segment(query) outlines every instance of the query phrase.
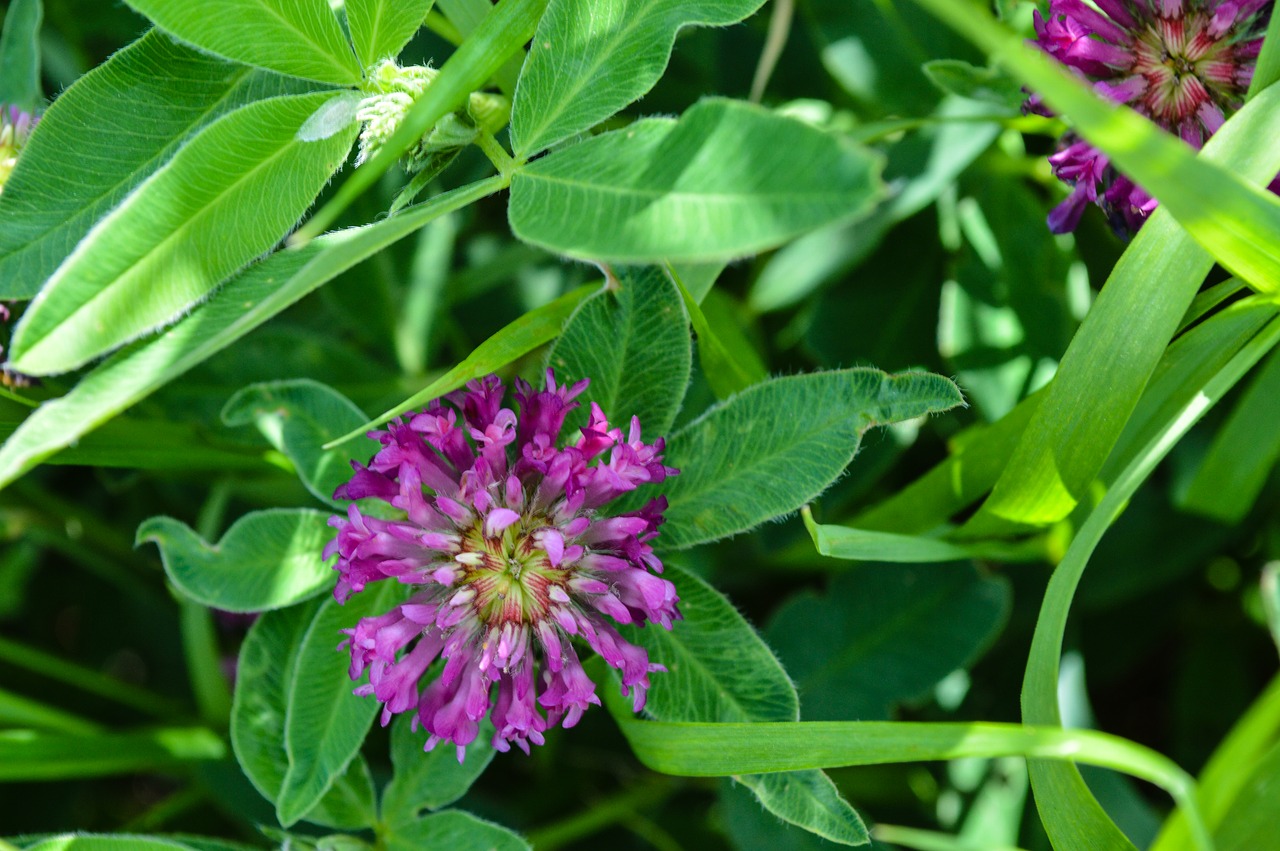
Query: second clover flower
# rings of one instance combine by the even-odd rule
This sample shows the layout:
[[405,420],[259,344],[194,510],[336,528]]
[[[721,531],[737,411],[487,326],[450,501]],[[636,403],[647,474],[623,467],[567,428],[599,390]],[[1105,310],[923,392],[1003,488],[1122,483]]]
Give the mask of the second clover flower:
[[[383,445],[366,467],[353,462],[354,476],[334,494],[349,501],[375,497],[404,512],[404,519],[387,520],[365,515],[353,503],[346,516],[330,520],[338,532],[324,556],[338,555],[336,597],[341,603],[373,582],[391,578],[417,589],[408,601],[347,630],[353,680],[368,671],[369,681],[355,690],[383,702],[382,722],[409,710],[428,734],[426,750],[445,740],[457,746],[460,759],[487,714],[495,726],[493,745],[501,751],[541,743],[549,725],[573,726],[589,706],[600,702],[570,640],[581,639],[621,673],[623,693],[632,695],[635,712],[643,708],[651,672],[666,670],[649,660],[645,650],[626,641],[613,624],[656,623],[668,629],[679,616],[675,585],[657,575],[663,569],[650,544],[663,520],[666,498],[653,498],[640,510],[610,517],[603,509],[616,497],[679,472],[662,464],[663,441],[641,442],[639,421],[633,417],[628,433],[612,427],[594,402],[587,425],[561,448],[557,445],[566,417],[589,382],[558,386],[550,369],[543,391],[517,379],[515,395],[521,415],[503,406],[504,384],[492,375],[431,404],[425,411],[369,434]],[[437,659],[443,664],[428,686],[419,686]]]

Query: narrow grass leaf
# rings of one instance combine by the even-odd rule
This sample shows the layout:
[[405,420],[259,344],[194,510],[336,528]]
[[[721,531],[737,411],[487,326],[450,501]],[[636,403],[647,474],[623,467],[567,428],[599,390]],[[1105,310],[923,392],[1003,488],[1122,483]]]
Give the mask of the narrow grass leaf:
[[[154,29],[85,75],[61,94],[40,120],[0,198],[0,215],[6,226],[0,229],[0,299],[23,299],[32,297],[95,223],[144,180],[162,166],[192,134],[228,112],[255,100],[301,91],[302,85],[276,75],[225,62],[178,44]],[[92,126],[94,157],[68,157],[65,152],[83,147],[85,128]]]
[[674,261],[709,261],[727,259],[772,248],[814,228],[867,214],[885,190],[880,179],[880,157],[802,122],[738,101],[706,98],[687,110],[678,120],[648,119],[560,150],[524,166],[513,175],[508,219],[516,237],[556,252],[578,258],[641,264]]
[[160,728],[155,730],[127,733],[112,732],[78,733],[48,733],[25,730],[0,730],[0,781],[29,781],[66,780],[163,770],[196,761],[221,759],[225,754],[225,745],[217,735],[203,728]]
[[[268,99],[245,106],[211,124],[90,231],[49,281],[15,328],[11,353],[12,367],[27,374],[46,375],[74,369],[89,360],[170,321],[201,300],[230,275],[273,246],[297,220],[346,157],[356,128],[322,141],[301,143],[295,136],[306,119],[329,98],[325,93]],[[264,194],[272,197],[270,205],[259,203]]]
[[395,58],[421,26],[433,4],[434,0],[346,0],[344,5],[352,42],[362,65],[367,68],[382,59]]
[[[638,417],[646,435],[659,437],[669,431],[679,410],[689,380],[692,356],[689,323],[679,290],[661,269],[651,268],[618,268],[610,284],[580,304],[569,320],[547,358],[561,381],[592,380],[584,398],[599,405],[611,422],[625,429],[632,416]],[[585,403],[566,420],[571,433],[586,423],[588,412]]]
[[176,840],[123,833],[98,836],[78,833],[45,838],[35,844],[26,846],[26,851],[197,851],[194,847]]
[[0,449],[0,489],[37,464],[231,344],[334,277],[439,216],[465,206],[502,188],[503,182],[499,177],[460,187],[384,221],[330,235],[301,249],[281,251],[236,277],[197,310],[163,334],[119,352],[85,375],[73,389],[58,399],[44,403],[28,417]]
[[127,0],[129,5],[172,35],[203,50],[234,61],[269,69],[285,74],[337,85],[355,85],[362,80],[362,70],[327,0],[209,0],[196,4],[181,0]]
[[204,606],[235,612],[257,612],[286,607],[319,593],[333,583],[334,575],[320,555],[333,533],[327,525],[327,514],[315,510],[278,508],[252,512],[239,517],[216,544],[209,544],[185,524],[170,517],[153,517],[139,525],[135,543],[156,543],[168,578],[182,593]]
[[854,561],[877,561],[895,563],[931,563],[985,559],[997,561],[1039,561],[1049,557],[1042,542],[1031,541],[1025,544],[997,542],[953,542],[940,538],[875,531],[845,526],[816,523],[808,506],[802,509],[803,520],[818,553],[831,558]]
[[748,17],[764,3],[759,0],[553,0],[539,25],[517,87],[513,107],[511,134],[516,156],[522,160],[576,134],[584,132],[644,95],[658,81],[666,67],[679,29],[692,25],[724,26]]

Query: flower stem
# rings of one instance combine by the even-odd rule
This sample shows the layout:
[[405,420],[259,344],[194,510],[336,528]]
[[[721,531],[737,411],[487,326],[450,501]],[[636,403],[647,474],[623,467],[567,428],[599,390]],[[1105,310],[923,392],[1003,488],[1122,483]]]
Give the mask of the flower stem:
[[541,851],[548,851],[593,834],[612,825],[629,820],[637,811],[648,809],[662,802],[677,790],[677,784],[670,779],[657,777],[639,784],[594,804],[586,811],[530,832],[527,837],[530,844]]

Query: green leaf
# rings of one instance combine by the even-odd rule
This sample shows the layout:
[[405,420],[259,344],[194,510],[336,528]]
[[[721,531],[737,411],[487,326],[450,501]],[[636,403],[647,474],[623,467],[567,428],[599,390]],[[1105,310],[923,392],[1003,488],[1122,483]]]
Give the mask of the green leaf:
[[42,404],[0,448],[0,488],[152,392],[228,346],[331,279],[433,219],[497,191],[503,185],[501,178],[491,178],[442,194],[395,217],[319,239],[302,249],[282,251],[251,268],[220,289],[209,301],[158,338],[138,344],[116,354],[84,376],[65,396]]
[[197,4],[176,0],[127,0],[128,4],[174,36],[201,49],[228,59],[298,77],[339,85],[355,85],[362,81],[362,70],[327,0],[210,0]]
[[922,69],[931,82],[945,92],[1004,108],[1011,113],[1016,112],[1027,98],[1019,83],[999,69],[977,67],[963,60],[951,59],[938,59],[924,63]]
[[668,266],[670,273],[680,292],[696,337],[701,370],[717,399],[725,399],[766,378],[762,366],[758,371],[752,368],[755,364],[733,357],[711,325],[694,295],[687,290],[674,266]]
[[128,834],[94,835],[80,834],[68,835],[47,838],[27,847],[26,851],[193,851],[193,847],[175,840]]
[[362,65],[366,68],[383,59],[396,57],[422,24],[435,0],[346,0],[345,9],[352,42]]
[[393,825],[383,840],[387,851],[418,851],[429,848],[449,849],[449,851],[529,851],[530,845],[519,836],[506,828],[461,811],[452,810],[427,816],[416,822]]
[[580,302],[597,289],[594,285],[586,285],[570,292],[547,304],[528,312],[481,343],[461,362],[423,389],[373,420],[326,444],[326,448],[337,446],[403,413],[425,405],[431,401],[464,385],[469,381],[495,371],[556,337],[567,319]]
[[[234,111],[204,129],[94,228],[54,274],[14,330],[11,355],[13,368],[33,376],[64,372],[176,318],[247,262],[271,248],[302,214],[347,155],[356,127],[323,141],[304,143],[295,138],[300,127],[330,96],[320,93],[259,101]],[[271,195],[272,204],[259,203],[264,194]]]
[[315,237],[334,223],[338,216],[353,200],[370,187],[398,161],[402,154],[415,144],[446,115],[463,107],[472,93],[481,88],[531,36],[548,0],[502,0],[467,37],[440,69],[440,73],[404,117],[399,127],[374,157],[347,179],[327,204],[317,212],[294,237],[300,244]]
[[809,125],[738,101],[708,98],[694,105],[677,121],[649,119],[565,148],[526,165],[512,176],[509,221],[517,237],[556,252],[578,258],[634,263],[727,259],[772,248],[811,229],[866,214],[883,194],[879,157]]
[[1253,77],[1246,97],[1251,98],[1280,79],[1280,30],[1280,19],[1273,16],[1270,20],[1261,53],[1258,57]]
[[[668,671],[655,675],[646,706],[646,713],[667,722],[795,721],[799,716],[799,705],[794,688],[778,660],[743,617],[715,589],[676,565],[667,565],[679,590],[682,619],[669,631],[622,626],[625,637],[649,650],[651,660],[664,665]],[[805,771],[798,774],[754,775],[738,777],[775,816],[841,844],[865,844],[868,836],[856,812],[841,798],[828,778],[818,772]],[[610,710],[621,722],[630,722],[629,707],[610,701]]]
[[381,819],[392,826],[416,821],[423,809],[437,810],[461,798],[492,761],[494,752],[491,746],[492,726],[486,718],[477,737],[466,749],[465,758],[460,764],[452,747],[442,746],[423,753],[424,732],[411,730],[412,720],[410,712],[395,718],[391,733],[391,757],[395,772],[383,792],[381,806]]
[[957,669],[968,668],[1001,632],[1012,605],[1008,581],[982,575],[972,564],[915,566],[866,564],[835,577],[822,596],[807,590],[791,597],[775,614],[765,634],[795,681],[807,720],[888,719],[896,705],[925,698],[939,681]]
[[[611,422],[625,429],[632,416],[638,417],[646,435],[651,438],[668,432],[680,408],[689,379],[692,355],[688,321],[680,294],[671,280],[659,268],[619,268],[610,284],[577,307],[548,356],[548,364],[557,371],[559,381],[592,380],[586,396],[599,405]],[[571,431],[587,422],[585,406],[572,412],[568,421]]]
[[[259,99],[281,95],[298,86],[278,76],[223,62],[178,44],[155,30],[117,53],[62,93],[42,118],[0,197],[0,216],[6,223],[0,230],[0,298],[30,298],[99,219],[170,158],[193,133],[229,111]],[[91,144],[94,156],[67,156],[67,151],[82,151]],[[116,120],[121,115],[131,116],[128,122]]]
[[1252,509],[1280,455],[1280,435],[1274,427],[1280,416],[1280,354],[1273,353],[1262,366],[1225,423],[1218,431],[1200,467],[1179,502],[1179,507],[1235,525]]
[[866,429],[945,410],[963,403],[959,390],[946,378],[921,372],[891,376],[875,369],[852,369],[776,378],[753,386],[712,409],[669,438],[665,461],[682,472],[665,484],[669,507],[659,544],[665,548],[684,548],[736,534],[799,508],[827,488],[849,464]]
[[325,513],[308,509],[270,509],[247,513],[236,520],[217,544],[209,544],[186,525],[170,517],[153,517],[143,522],[137,530],[136,543],[153,542],[159,547],[167,578],[185,595],[204,606],[235,612],[255,612],[286,607],[315,595],[333,583],[334,575],[320,554],[332,535]]
[[43,12],[41,0],[12,0],[4,17],[3,31],[0,35],[0,103],[15,106],[32,113],[41,104],[39,31],[41,27]]
[[1013,543],[995,542],[952,542],[936,537],[906,535],[867,530],[845,526],[818,524],[813,520],[810,509],[806,506],[802,511],[803,520],[818,552],[826,557],[855,561],[879,561],[897,563],[943,562],[982,559],[1001,561],[1046,561],[1050,556],[1042,542]]
[[362,827],[372,822],[354,823],[345,800],[364,798],[344,790],[328,791],[356,755],[377,706],[376,702],[354,696],[347,672],[350,657],[333,649],[339,628],[353,626],[360,618],[387,609],[397,589],[387,584],[374,593],[357,595],[343,608],[330,597],[318,598],[293,607],[263,614],[251,629],[241,650],[231,721],[231,741],[242,770],[263,796],[276,804],[281,823],[287,826],[300,818],[337,827]]
[[[1119,260],[1062,359],[1053,383],[985,505],[970,523],[974,534],[1025,528],[1014,524],[1042,526],[1064,518],[1083,497],[1112,449],[1184,313],[1213,263],[1162,207],[1150,218]],[[1280,131],[1280,87],[1246,105],[1205,145],[1205,157],[1230,164],[1253,180],[1280,171],[1280,152],[1255,142]]]
[[370,458],[378,448],[376,442],[366,438],[337,450],[323,450],[321,445],[365,422],[366,415],[351,402],[335,390],[309,378],[256,384],[239,390],[227,402],[222,411],[222,421],[230,426],[255,425],[277,450],[281,451],[293,464],[306,488],[319,499],[332,506],[345,510],[346,504],[333,499],[334,490],[351,477],[350,458]]
[[[333,639],[342,628],[353,628],[362,617],[385,613],[403,590],[389,582],[374,593],[359,595],[343,607],[326,597],[297,645],[289,650],[295,657],[287,687],[287,712],[284,720],[283,743],[289,761],[276,802],[278,819],[286,828],[308,813],[328,792],[335,779],[358,753],[378,704],[374,700],[353,696],[350,679],[345,675],[350,656],[334,650]],[[315,735],[318,730],[324,731],[322,738]],[[368,816],[376,816],[371,805]]]
[[[1263,293],[1280,287],[1280,201],[1254,183],[1268,183],[1280,168],[1280,153],[1270,150],[1256,155],[1255,162],[1269,164],[1258,171],[1220,156],[1229,145],[1215,136],[1205,144],[1204,156],[1128,107],[1118,105],[1093,92],[1088,84],[1043,52],[1025,44],[1022,39],[994,20],[990,13],[971,4],[958,4],[945,0],[917,0],[937,16],[1002,63],[1069,120],[1080,134],[1110,157],[1112,164],[1149,192],[1222,265]],[[1252,139],[1280,137],[1280,92],[1272,87],[1256,95],[1248,105],[1268,115],[1268,124]],[[1231,171],[1219,166],[1218,162],[1231,162]]]
[[1280,566],[1272,563],[1264,567],[1261,583],[1261,592],[1264,611],[1274,643],[1280,648]]
[[195,761],[222,759],[225,754],[225,745],[219,737],[204,728],[162,728],[143,732],[46,733],[23,730],[0,730],[0,781],[60,780],[146,772],[169,769]]
[[689,25],[727,26],[748,17],[762,5],[763,0],[564,0],[551,1],[534,37],[516,91],[513,106],[511,136],[517,159],[526,159],[560,141],[593,127],[648,92],[665,71],[678,30]]

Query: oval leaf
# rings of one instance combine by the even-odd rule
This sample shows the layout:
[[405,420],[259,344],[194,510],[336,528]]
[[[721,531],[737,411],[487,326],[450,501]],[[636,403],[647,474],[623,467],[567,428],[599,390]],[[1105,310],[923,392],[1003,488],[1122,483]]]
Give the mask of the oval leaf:
[[425,733],[421,730],[413,731],[413,713],[403,713],[393,721],[391,736],[391,758],[396,773],[383,791],[381,810],[383,820],[392,826],[415,822],[423,809],[439,809],[461,798],[492,761],[494,754],[491,744],[493,730],[490,722],[485,719],[475,740],[467,746],[464,761],[459,764],[454,748],[440,747],[424,753]]
[[331,388],[310,379],[294,380],[256,384],[238,391],[227,402],[222,411],[222,419],[229,427],[254,423],[266,438],[293,463],[303,484],[319,499],[345,511],[346,503],[339,503],[333,499],[334,490],[351,477],[350,458],[371,458],[379,445],[366,437],[334,450],[322,450],[323,444],[360,426],[367,419],[364,413],[344,396]]
[[865,214],[883,194],[879,157],[804,123],[741,102],[713,98],[694,105],[677,121],[650,119],[561,150],[525,166],[513,175],[509,211],[510,226],[520,239],[578,258],[638,263],[727,259],[771,248],[816,227]]
[[[63,92],[40,120],[0,198],[0,217],[6,224],[0,231],[0,299],[30,298],[97,221],[167,160],[191,134],[229,111],[261,98],[285,94],[297,84],[275,75],[227,63],[178,44],[154,30],[116,54]],[[86,127],[93,127],[93,157],[67,157],[66,151],[81,149]],[[145,121],[120,121],[117,117],[134,113],[145,103]]]
[[862,433],[869,428],[949,409],[963,402],[959,389],[945,377],[924,373],[887,374],[875,369],[852,369],[777,378],[753,386],[712,409],[673,436],[667,443],[666,463],[681,470],[681,474],[667,481],[666,494],[670,505],[659,542],[663,548],[684,548],[742,532],[799,508],[838,478],[857,450]]
[[257,612],[285,607],[311,597],[332,583],[333,574],[320,555],[325,544],[333,535],[324,513],[307,509],[272,509],[245,514],[232,525],[217,544],[210,545],[186,525],[169,517],[152,517],[141,524],[137,532],[137,543],[152,542],[158,545],[167,577],[184,594],[202,605],[234,612]]
[[358,84],[362,78],[362,70],[327,0],[206,0],[197,4],[183,0],[127,0],[129,5],[156,23],[160,28],[197,47],[231,60],[269,69],[293,76],[341,85]]
[[552,0],[536,31],[515,92],[510,135],[518,158],[525,159],[550,146],[598,124],[650,90],[666,68],[678,30],[687,25],[724,26],[744,19],[760,7],[764,0],[697,0],[675,3],[664,0]]
[[307,820],[338,827],[364,827],[350,822],[347,798],[355,797],[342,789],[326,795],[357,753],[377,704],[354,696],[347,673],[348,657],[334,650],[340,628],[353,625],[359,618],[390,607],[390,597],[397,589],[386,584],[376,593],[358,595],[342,608],[330,597],[314,599],[301,605],[264,614],[251,629],[241,650],[231,721],[231,742],[237,758],[247,777],[264,797],[277,804],[278,816],[286,826],[305,816]]
[[530,846],[524,839],[506,828],[461,811],[449,811],[428,816],[415,822],[393,826],[383,840],[388,851],[418,851],[430,848],[448,849],[452,851],[529,851]]
[[[681,296],[672,281],[660,270],[653,268],[616,269],[616,282],[588,299],[576,310],[548,356],[561,381],[591,380],[586,396],[599,405],[610,421],[625,428],[632,416],[638,417],[646,435],[659,436],[669,430],[680,408],[691,370],[691,344],[688,321]],[[575,409],[566,421],[571,431],[586,424],[588,411],[585,406]]]
[[95,227],[55,273],[15,329],[12,348],[13,368],[35,376],[66,371],[172,320],[204,297],[231,273],[273,246],[296,222],[346,156],[355,128],[320,142],[304,143],[295,138],[300,127],[329,97],[326,93],[269,99],[244,106],[206,128]]
[[345,7],[348,25],[356,52],[362,64],[367,67],[382,59],[395,57],[420,27],[433,4],[433,0],[346,0]]
[[[676,565],[668,565],[680,592],[680,607],[684,618],[670,631],[621,627],[628,639],[647,648],[653,661],[663,664],[668,671],[657,675],[646,706],[646,712],[658,721],[681,722],[796,721],[799,717],[799,701],[789,678],[776,657],[750,625],[718,591]],[[770,812],[799,827],[843,844],[864,844],[867,840],[866,830],[856,812],[839,795],[831,781],[820,770],[766,775],[745,775],[738,778]]]

